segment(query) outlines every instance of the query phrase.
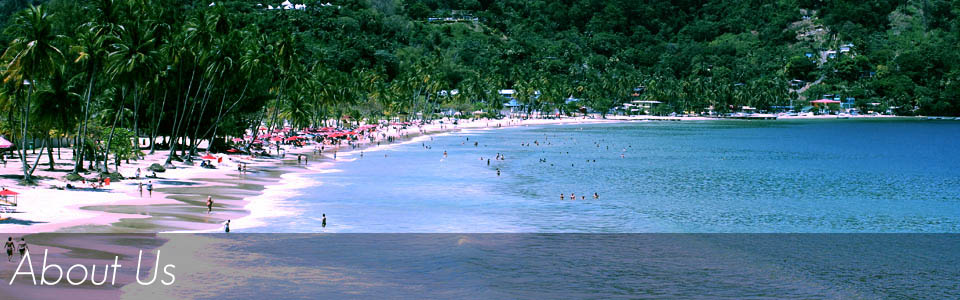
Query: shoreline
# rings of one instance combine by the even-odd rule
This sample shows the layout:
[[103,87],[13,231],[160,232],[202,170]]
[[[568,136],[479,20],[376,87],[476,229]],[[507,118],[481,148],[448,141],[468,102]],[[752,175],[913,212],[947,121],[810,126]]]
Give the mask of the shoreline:
[[[113,184],[118,188],[108,192],[77,192],[94,199],[59,208],[64,217],[80,212],[84,217],[55,222],[31,225],[1,225],[0,231],[23,233],[13,237],[24,236],[34,249],[51,249],[51,259],[68,263],[102,264],[110,261],[114,254],[133,259],[139,249],[154,256],[161,251],[168,254],[177,247],[176,243],[169,243],[172,238],[183,236],[175,233],[208,233],[223,232],[221,219],[232,218],[232,227],[237,229],[256,228],[265,219],[284,216],[283,202],[296,195],[298,189],[313,183],[305,178],[309,175],[335,171],[337,162],[351,162],[359,151],[379,151],[407,143],[416,143],[430,136],[449,134],[468,129],[481,130],[526,126],[576,124],[625,123],[633,120],[615,120],[570,118],[555,120],[504,120],[500,122],[518,122],[500,127],[492,126],[498,122],[475,121],[444,129],[438,125],[430,127],[422,134],[415,126],[406,131],[385,130],[389,134],[399,138],[391,143],[366,143],[354,148],[344,145],[338,148],[338,160],[334,161],[328,153],[313,155],[311,146],[290,150],[288,158],[261,159],[251,160],[254,172],[241,177],[230,164],[215,170],[186,166],[158,174],[166,180],[184,185],[169,185],[158,188],[153,198],[137,198],[135,181],[127,180]],[[113,287],[94,290],[78,287],[77,292],[89,293],[79,299],[99,299],[121,295],[126,292],[125,287],[136,288],[136,285],[125,282]],[[58,293],[59,289],[48,290],[19,283],[0,290],[0,294],[9,294],[13,291],[29,290],[25,295],[40,297]],[[215,195],[216,206],[213,215],[206,215],[202,201],[211,193]],[[87,237],[99,235],[63,235],[72,232],[121,233],[90,241]],[[308,166],[298,165],[295,161],[296,152],[306,152],[312,160]],[[49,190],[53,193],[43,195],[69,198],[78,196],[67,191]],[[125,173],[140,164],[148,164],[153,161],[148,159],[121,168]],[[128,236],[139,237],[136,248],[130,244]],[[96,252],[96,256],[78,257],[80,253]],[[225,164],[243,157],[236,156],[223,160]],[[53,233],[38,230],[52,228]],[[13,226],[18,227],[19,231],[10,231]],[[33,202],[44,203],[46,198]],[[30,190],[44,190],[42,186]]]
[[[16,233],[71,232],[105,233],[214,232],[222,230],[224,221],[231,220],[232,228],[245,229],[259,226],[259,219],[284,216],[293,213],[275,209],[286,199],[294,196],[295,190],[310,184],[305,175],[325,172],[342,159],[334,160],[329,154],[331,150],[348,157],[360,151],[372,151],[408,142],[419,137],[453,132],[465,129],[491,130],[500,128],[524,126],[652,121],[754,121],[722,118],[693,117],[609,116],[608,119],[577,117],[554,119],[539,119],[461,120],[458,125],[434,123],[405,129],[389,126],[376,133],[377,139],[356,144],[352,149],[348,145],[331,146],[323,153],[314,153],[315,143],[298,148],[284,146],[287,158],[250,158],[243,155],[217,154],[225,158],[216,169],[207,169],[175,162],[176,168],[158,174],[153,195],[142,196],[137,189],[137,179],[128,178],[100,190],[58,190],[52,188],[66,183],[49,175],[65,175],[69,170],[45,171],[45,163],[37,167],[38,186],[25,187],[7,178],[0,178],[0,184],[21,193],[18,209],[25,212],[0,214],[15,219],[18,223],[0,223],[0,232]],[[160,163],[166,159],[167,151],[158,151],[139,160],[121,166],[120,173],[132,175],[138,166],[146,174],[146,167],[155,162]],[[923,117],[871,116],[851,116],[853,120],[925,120]],[[814,116],[810,117],[781,117],[780,120],[835,120],[837,116]],[[207,195],[214,196],[214,214],[206,214],[204,203]],[[251,172],[240,174],[235,171],[238,163],[244,163],[251,167]],[[305,155],[312,163],[305,165],[299,164],[293,160],[298,155]],[[69,149],[58,149],[65,154],[56,165],[64,165],[63,161],[70,161]],[[19,162],[15,162],[3,170],[17,172]],[[145,185],[150,179],[143,178],[138,181]],[[387,143],[388,137],[395,141]]]
[[[460,120],[457,125],[435,123],[401,129],[392,125],[374,133],[378,137],[355,145],[326,146],[324,153],[314,154],[314,143],[295,149],[284,144],[285,157],[251,159],[243,155],[222,155],[224,159],[217,169],[206,169],[174,162],[176,168],[157,174],[159,179],[127,178],[98,190],[82,189],[54,189],[67,184],[59,178],[50,178],[51,172],[44,171],[46,154],[34,175],[38,177],[38,185],[27,187],[18,184],[12,185],[10,179],[1,179],[0,184],[21,193],[17,213],[1,214],[23,223],[0,223],[0,232],[27,234],[51,232],[118,233],[213,232],[222,231],[225,220],[231,220],[231,227],[236,229],[257,227],[263,218],[280,217],[294,212],[282,210],[283,201],[295,195],[293,191],[312,184],[305,176],[329,171],[334,164],[361,151],[375,151],[424,137],[467,129],[492,129],[522,126],[624,122],[628,120],[575,118],[543,119]],[[146,167],[155,162],[161,164],[166,157],[167,151],[159,151],[121,166],[119,172],[131,176],[139,166],[143,175],[148,174]],[[138,181],[146,185],[149,180],[154,182],[154,190],[152,196],[144,189],[142,196],[137,188]],[[204,203],[207,194],[215,201],[213,214],[206,214]],[[247,163],[251,172],[240,175],[236,170],[237,163]],[[70,161],[70,155],[65,155],[57,163],[59,173],[66,174],[63,161]],[[309,158],[309,164],[298,164],[295,160],[298,154]],[[335,160],[331,157],[330,151],[342,154]],[[19,167],[8,166],[6,170],[17,172]],[[70,154],[68,149],[58,149],[64,154]],[[84,177],[94,176],[92,172]]]

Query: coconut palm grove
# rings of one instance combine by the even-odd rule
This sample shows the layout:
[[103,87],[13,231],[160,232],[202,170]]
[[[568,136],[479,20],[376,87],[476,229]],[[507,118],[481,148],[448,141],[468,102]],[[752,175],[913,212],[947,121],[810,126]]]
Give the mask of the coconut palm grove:
[[[93,167],[109,173],[111,165],[141,155],[133,137],[162,140],[141,151],[167,151],[171,159],[196,153],[199,140],[212,140],[211,149],[223,148],[230,139],[263,126],[268,128],[336,126],[374,120],[427,120],[444,115],[497,118],[508,101],[499,91],[510,88],[519,111],[547,115],[599,114],[722,115],[748,107],[763,111],[799,111],[826,94],[863,113],[960,116],[959,3],[939,0],[907,1],[736,1],[718,0],[672,1],[565,0],[561,1],[413,0],[358,0],[274,2],[262,0],[51,0],[45,1],[7,0],[0,3],[2,56],[0,60],[0,134],[24,149],[28,143],[46,143],[51,169],[54,143],[69,139],[76,157],[73,173]],[[624,103],[640,99],[661,104],[648,111],[624,109]],[[26,180],[37,163],[23,161]]]

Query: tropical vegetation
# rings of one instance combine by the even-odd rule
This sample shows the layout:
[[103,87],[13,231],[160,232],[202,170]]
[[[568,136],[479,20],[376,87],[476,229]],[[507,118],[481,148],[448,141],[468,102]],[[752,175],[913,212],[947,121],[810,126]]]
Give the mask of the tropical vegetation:
[[[506,100],[497,91],[511,88],[524,113],[571,114],[588,110],[602,114],[625,112],[623,104],[638,100],[662,103],[650,114],[724,114],[747,106],[763,110],[800,109],[826,93],[855,100],[860,111],[890,111],[898,114],[960,115],[959,3],[945,0],[891,1],[783,1],[677,0],[673,1],[583,0],[381,0],[293,1],[301,7],[259,0],[218,1],[214,0],[10,0],[0,3],[2,55],[0,59],[0,134],[17,143],[26,181],[40,161],[26,161],[26,150],[33,146],[52,158],[55,141],[70,140],[76,159],[72,171],[116,169],[122,161],[165,150],[170,160],[189,159],[203,139],[223,143],[214,137],[239,136],[258,127],[312,127],[372,120],[430,119],[444,113],[498,115]],[[137,137],[164,142],[139,146]]]

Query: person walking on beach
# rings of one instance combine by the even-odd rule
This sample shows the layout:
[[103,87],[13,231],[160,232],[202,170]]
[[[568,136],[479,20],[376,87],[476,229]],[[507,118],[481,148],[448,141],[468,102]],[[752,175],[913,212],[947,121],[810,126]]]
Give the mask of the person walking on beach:
[[326,219],[325,214],[322,214],[322,219],[321,224],[322,228],[325,228],[326,224]]
[[13,251],[15,246],[13,241],[12,238],[13,237],[8,237],[8,241],[5,244],[5,248],[8,255],[8,262],[12,261]]
[[142,197],[143,188],[143,184],[141,180],[139,183],[138,181],[138,190],[141,197]]
[[227,220],[225,224],[225,229],[224,229],[226,233],[229,233],[230,231],[230,224],[231,220]]
[[153,187],[152,181],[148,181],[147,188],[148,193],[149,197],[152,197],[152,193]]
[[139,168],[137,168],[135,174],[135,178],[138,179],[140,178],[141,173],[141,169]]
[[23,258],[25,254],[28,249],[27,243],[26,243],[24,238],[22,236],[21,239],[18,245],[18,251],[21,259]]
[[208,214],[212,213],[212,209],[213,203],[212,196],[208,196],[206,203],[206,205],[208,209]]

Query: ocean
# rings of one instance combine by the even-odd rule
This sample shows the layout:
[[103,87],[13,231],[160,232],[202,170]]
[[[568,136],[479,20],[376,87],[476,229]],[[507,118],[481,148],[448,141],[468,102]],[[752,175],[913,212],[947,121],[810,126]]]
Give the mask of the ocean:
[[[960,232],[960,122],[916,120],[782,120],[772,121],[635,122],[530,126],[485,130],[465,130],[364,151],[340,152],[330,168],[319,174],[301,175],[311,183],[297,188],[280,205],[290,213],[260,220],[261,226],[239,229],[243,232],[480,233],[922,233]],[[327,214],[327,227],[321,227],[322,214]]]
[[[129,299],[312,299],[325,298],[348,299],[672,299],[957,299],[960,295],[956,280],[960,275],[960,207],[957,203],[960,189],[960,122],[896,120],[645,122],[538,126],[456,132],[363,151],[343,152],[319,173],[287,175],[288,188],[269,190],[261,205],[269,213],[253,215],[259,225],[224,234],[161,234],[164,262],[176,264],[177,283],[171,286],[123,286],[123,297]],[[327,227],[321,227],[322,214],[327,215]]]

